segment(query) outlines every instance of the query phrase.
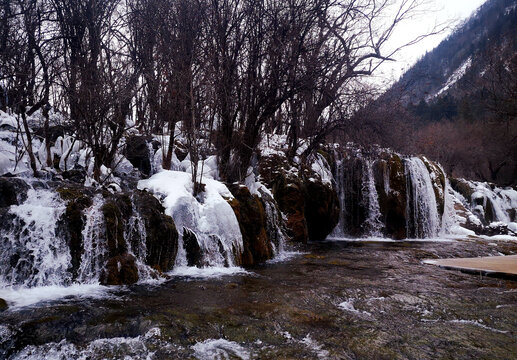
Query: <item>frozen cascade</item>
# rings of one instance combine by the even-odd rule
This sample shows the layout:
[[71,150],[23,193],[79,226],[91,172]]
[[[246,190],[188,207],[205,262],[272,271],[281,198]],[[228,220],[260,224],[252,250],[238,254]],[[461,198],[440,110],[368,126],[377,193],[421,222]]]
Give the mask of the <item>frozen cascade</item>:
[[425,165],[421,159],[414,157],[404,160],[406,178],[407,198],[407,214],[406,218],[407,224],[407,238],[431,238],[437,236],[440,228],[440,222],[435,194],[429,173]]
[[367,200],[368,215],[364,225],[366,235],[370,236],[379,237],[383,236],[382,232],[383,224],[381,220],[381,214],[377,191],[375,186],[375,182],[373,172],[373,160],[365,160],[366,167],[366,171],[363,172],[363,183],[362,187],[363,195],[363,199]]
[[84,250],[81,259],[81,263],[78,272],[78,282],[83,283],[97,283],[99,279],[108,255],[108,251],[104,239],[104,217],[102,212],[103,200],[101,195],[96,195],[93,200],[93,205],[85,211],[84,227],[82,232],[83,246]]
[[205,191],[196,197],[193,196],[191,175],[185,172],[171,171],[162,171],[149,179],[139,181],[138,189],[145,189],[150,191],[160,198],[167,214],[173,218],[179,233],[178,246],[178,252],[174,266],[186,266],[188,263],[183,241],[183,229],[191,230],[195,234],[203,256],[202,264],[206,266],[236,266],[235,255],[242,253],[243,241],[238,221],[233,210],[226,200],[234,197],[223,183],[207,178],[203,180],[205,184]]
[[29,189],[27,193],[27,199],[23,204],[11,206],[8,214],[9,228],[2,236],[0,242],[0,286],[22,286],[29,287],[55,285],[68,285],[71,281],[71,275],[68,270],[71,262],[71,255],[65,240],[56,234],[58,225],[56,220],[60,219],[65,210],[65,204],[54,191],[46,189]]

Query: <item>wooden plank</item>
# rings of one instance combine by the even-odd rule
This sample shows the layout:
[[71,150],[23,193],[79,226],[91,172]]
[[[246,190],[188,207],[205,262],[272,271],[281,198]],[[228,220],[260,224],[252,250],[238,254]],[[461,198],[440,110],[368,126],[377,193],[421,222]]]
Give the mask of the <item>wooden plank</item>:
[[494,273],[512,276],[517,276],[517,255],[510,256],[496,256],[492,257],[470,258],[438,259],[440,260],[425,260],[423,263],[435,265],[445,268],[473,272],[488,273],[486,274]]

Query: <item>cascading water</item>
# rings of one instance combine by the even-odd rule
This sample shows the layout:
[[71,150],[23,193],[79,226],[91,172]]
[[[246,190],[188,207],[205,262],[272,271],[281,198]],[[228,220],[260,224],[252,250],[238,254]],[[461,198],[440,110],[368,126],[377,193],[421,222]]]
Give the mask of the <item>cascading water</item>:
[[77,279],[79,283],[93,283],[98,282],[108,256],[108,250],[105,243],[104,224],[104,217],[102,211],[103,201],[101,195],[94,196],[92,207],[85,210],[85,214],[84,225],[82,233],[83,245],[83,251]]
[[56,235],[57,227],[56,223],[61,217],[65,210],[65,205],[56,193],[47,189],[29,189],[27,193],[27,199],[23,204],[10,206],[6,221],[10,222],[8,231],[3,232],[0,245],[0,286],[20,286],[29,287],[55,285],[68,285],[71,281],[71,275],[69,271],[71,256],[69,249],[64,239]]
[[261,197],[264,207],[266,215],[266,231],[272,244],[274,253],[276,257],[282,256],[286,251],[286,246],[287,236],[284,229],[280,225],[282,222],[282,214],[278,209],[274,200],[273,196],[265,187],[261,187],[258,191]]
[[437,236],[440,228],[440,220],[437,208],[436,197],[429,172],[422,160],[415,157],[404,159],[406,182],[407,199],[406,216],[407,238],[431,238]]
[[373,173],[373,160],[365,160],[366,171],[363,171],[363,183],[362,187],[363,195],[363,201],[367,202],[368,214],[363,226],[366,235],[370,236],[381,237],[383,236],[382,232],[383,224],[381,220],[381,214],[377,191],[375,185],[375,181]]
[[[336,162],[335,173],[334,177],[338,195],[340,207],[340,210],[338,223],[329,237],[340,238],[345,236],[344,230],[345,224],[345,201],[344,178],[344,173],[343,160],[337,160]],[[335,152],[335,157],[338,154]]]
[[125,231],[124,237],[126,240],[128,248],[128,253],[134,256],[136,260],[137,270],[138,268],[139,281],[144,281],[156,278],[156,271],[151,268],[145,263],[147,254],[147,246],[146,244],[147,234],[144,221],[138,212],[132,215],[127,224]]

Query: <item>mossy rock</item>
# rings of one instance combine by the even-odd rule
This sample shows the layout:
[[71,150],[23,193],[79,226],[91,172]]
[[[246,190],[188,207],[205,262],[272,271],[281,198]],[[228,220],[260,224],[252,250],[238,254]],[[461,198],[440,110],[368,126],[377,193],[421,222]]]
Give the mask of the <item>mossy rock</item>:
[[234,198],[228,202],[232,207],[239,223],[243,239],[243,243],[244,247],[241,259],[241,265],[246,266],[254,265],[265,261],[273,257],[273,248],[266,230],[267,222],[265,211],[263,205],[258,196],[252,195],[247,187],[237,184],[229,184],[228,187]]
[[146,241],[147,252],[146,263],[150,266],[162,272],[172,270],[178,249],[178,232],[172,218],[164,213],[164,208],[156,198],[147,192],[138,190],[134,192],[133,201],[136,209],[144,221],[147,236]]

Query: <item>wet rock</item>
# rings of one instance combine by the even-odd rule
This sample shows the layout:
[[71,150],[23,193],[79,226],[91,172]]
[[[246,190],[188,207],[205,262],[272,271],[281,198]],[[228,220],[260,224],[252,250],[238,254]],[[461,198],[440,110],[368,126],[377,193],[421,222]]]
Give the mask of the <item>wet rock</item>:
[[285,243],[285,242],[288,237],[286,230],[286,223],[277,203],[274,198],[270,192],[262,188],[257,191],[260,193],[260,199],[265,210],[266,216],[266,232],[269,239],[271,243],[275,245],[277,249],[280,247],[281,243]]
[[329,185],[324,184],[318,180],[308,180],[304,182],[305,202],[304,212],[307,225],[308,233],[310,240],[324,240],[332,231],[338,223],[340,210],[339,200],[335,189]]
[[127,253],[125,253],[112,257],[108,260],[100,280],[102,285],[130,285],[135,283],[139,280],[138,273],[138,269],[136,265],[136,260],[134,256]]
[[0,298],[0,312],[4,311],[8,309],[8,305],[6,301],[4,299]]
[[184,227],[183,232],[183,246],[185,250],[186,254],[187,262],[188,266],[194,266],[201,267],[202,265],[203,253],[198,241],[197,237],[194,232]]
[[229,201],[238,220],[243,238],[243,243],[244,247],[242,257],[241,265],[246,266],[254,265],[270,259],[274,256],[272,244],[266,230],[267,224],[266,215],[264,207],[258,196],[252,195],[247,187],[237,184],[226,185],[235,198]]
[[146,191],[140,191],[138,190],[133,193],[133,202],[136,210],[140,215],[144,221],[146,232],[146,244],[147,250],[146,263],[150,266],[160,271],[164,272],[172,270],[178,249],[178,233],[173,220],[170,216],[164,214],[164,208],[156,198]]
[[63,171],[62,174],[63,179],[68,180],[72,182],[82,184],[85,182],[86,176],[86,171],[83,169],[73,169],[71,170]]
[[472,200],[472,195],[475,191],[475,190],[468,182],[463,179],[450,178],[449,180],[452,188],[459,193],[464,197],[466,201],[470,203]]
[[22,179],[14,178],[0,177],[0,208],[8,207],[12,205],[18,205],[24,202],[27,198],[27,191],[29,190],[29,186]]
[[71,254],[72,274],[73,278],[76,278],[81,261],[81,257],[83,252],[83,245],[82,232],[84,224],[83,217],[83,211],[92,205],[91,195],[90,191],[82,187],[76,186],[64,186],[57,188],[57,191],[63,200],[67,201],[66,209],[63,217],[60,221],[58,228],[58,232],[66,237]]
[[106,231],[106,238],[109,256],[113,257],[125,253],[127,250],[127,245],[124,236],[124,231],[126,219],[129,219],[131,212],[131,202],[128,203],[128,197],[124,196],[110,199],[105,202],[101,209],[104,216]]
[[376,181],[376,186],[379,197],[379,205],[385,227],[386,235],[394,239],[402,239],[406,238],[406,207],[407,205],[406,180],[403,161],[397,154],[385,154],[385,160],[375,162],[375,173],[383,173],[380,177],[383,181]]
[[127,138],[126,143],[124,154],[133,166],[140,170],[144,175],[149,176],[151,172],[151,165],[149,148],[148,143],[148,138],[144,136],[138,136],[134,135]]
[[283,176],[279,176],[273,187],[273,194],[282,212],[287,215],[287,227],[289,236],[294,242],[307,243],[309,236],[304,210],[305,212],[305,193],[303,189],[303,185],[298,179],[294,179]]

